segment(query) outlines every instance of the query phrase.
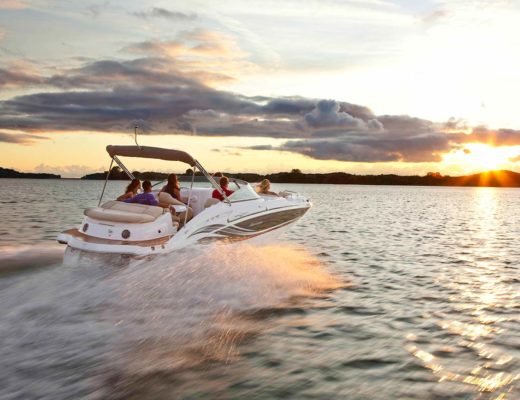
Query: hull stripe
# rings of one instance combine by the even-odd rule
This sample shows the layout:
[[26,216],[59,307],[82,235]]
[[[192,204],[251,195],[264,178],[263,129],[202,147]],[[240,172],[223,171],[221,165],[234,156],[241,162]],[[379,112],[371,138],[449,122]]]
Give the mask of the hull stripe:
[[203,227],[192,233],[189,237],[196,235],[205,233],[212,234],[222,234],[228,237],[238,236],[241,237],[255,237],[259,232],[263,233],[268,231],[268,229],[275,228],[293,222],[298,219],[307,212],[309,208],[298,208],[287,210],[279,211],[244,220],[234,225],[215,224]]

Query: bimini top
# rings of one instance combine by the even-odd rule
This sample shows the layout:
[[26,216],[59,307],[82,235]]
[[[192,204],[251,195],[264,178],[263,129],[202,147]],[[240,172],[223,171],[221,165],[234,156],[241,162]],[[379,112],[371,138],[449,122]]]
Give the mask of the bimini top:
[[170,161],[178,161],[186,163],[193,167],[195,166],[195,161],[192,156],[185,152],[178,150],[144,146],[117,146],[109,145],[106,149],[111,157],[117,156],[145,158],[160,159]]

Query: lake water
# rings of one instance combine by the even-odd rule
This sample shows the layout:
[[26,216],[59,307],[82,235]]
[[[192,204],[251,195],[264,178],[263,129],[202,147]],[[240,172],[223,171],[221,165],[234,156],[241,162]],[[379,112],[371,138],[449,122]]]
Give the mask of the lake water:
[[[53,240],[59,231],[79,224],[83,208],[96,205],[103,182],[73,181],[0,180],[0,399],[168,399],[229,398],[288,399],[520,399],[520,246],[520,189],[304,185],[274,185],[274,189],[298,190],[311,198],[315,207],[278,243],[263,248],[244,245],[208,246],[145,261],[67,253]],[[112,182],[106,198],[121,193],[124,183]]]

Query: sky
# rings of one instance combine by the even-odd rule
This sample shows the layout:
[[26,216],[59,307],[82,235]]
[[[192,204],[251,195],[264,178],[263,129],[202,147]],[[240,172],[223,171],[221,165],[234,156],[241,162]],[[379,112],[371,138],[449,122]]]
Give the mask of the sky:
[[[211,171],[270,173],[298,168],[305,172],[324,172],[422,174],[429,172],[458,175],[493,169],[520,170],[520,114],[517,110],[520,79],[520,1],[494,0],[304,0],[134,1],[0,0],[0,166],[24,171],[53,172],[69,178],[106,170],[110,160],[104,149],[109,144],[134,144],[133,131],[137,124],[139,144],[187,150]],[[185,167],[160,161],[132,159],[125,162],[131,170],[183,171]]]

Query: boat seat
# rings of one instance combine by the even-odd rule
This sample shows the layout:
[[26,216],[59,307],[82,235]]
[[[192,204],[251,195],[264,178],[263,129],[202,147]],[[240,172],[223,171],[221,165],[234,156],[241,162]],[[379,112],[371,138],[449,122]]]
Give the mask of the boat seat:
[[190,197],[190,206],[193,211],[194,217],[204,210],[204,206],[208,198],[212,198],[213,189],[209,188],[193,187],[192,189],[191,196],[189,196],[190,188],[181,188],[180,194],[182,195],[180,200],[187,204],[188,200],[188,197]]
[[109,201],[98,207],[88,208],[84,211],[84,215],[94,219],[113,222],[140,223],[154,222],[159,216],[163,214],[163,208],[155,206],[137,204],[133,203],[127,203],[116,201]]
[[206,200],[204,204],[204,209],[208,208],[212,206],[221,202],[219,199],[211,198],[210,198]]

